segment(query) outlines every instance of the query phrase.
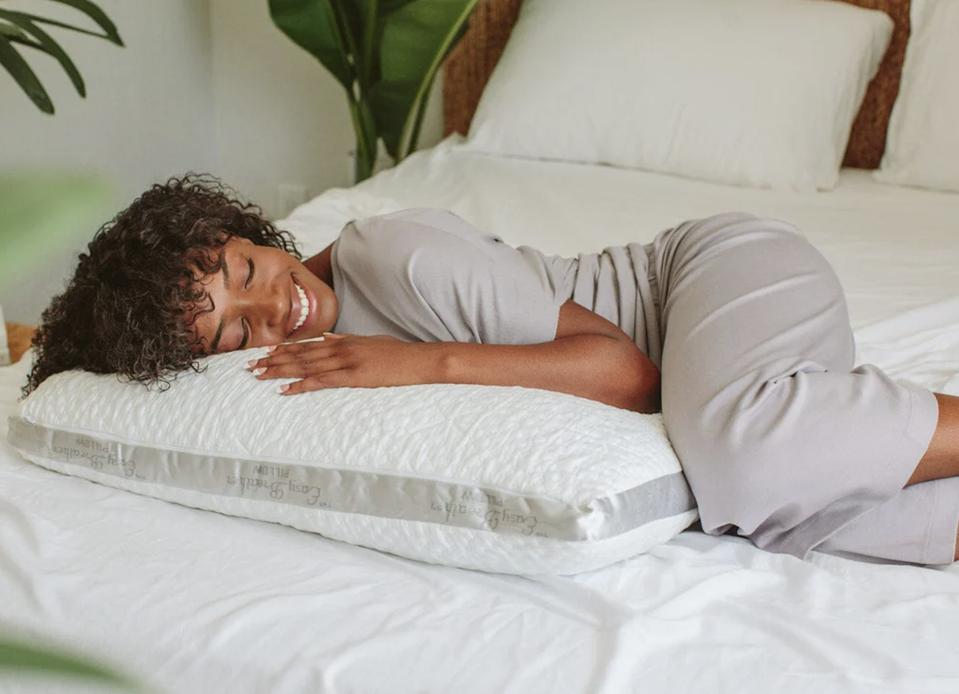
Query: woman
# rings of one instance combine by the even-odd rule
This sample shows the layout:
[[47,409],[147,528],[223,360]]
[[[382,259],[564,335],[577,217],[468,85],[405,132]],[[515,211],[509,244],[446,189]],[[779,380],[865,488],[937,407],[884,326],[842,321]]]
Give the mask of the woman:
[[443,382],[525,386],[565,392],[638,412],[659,411],[699,506],[703,531],[716,535],[735,530],[761,548],[805,558],[813,548],[926,564],[948,564],[959,556],[959,399],[892,379],[873,365],[854,366],[854,341],[841,285],[825,258],[793,228],[783,222],[734,213],[690,221],[660,233],[648,244],[633,243],[571,258],[548,256],[524,245],[515,249],[446,210],[419,208],[349,222],[334,243],[303,263],[288,233],[274,229],[255,206],[242,204],[216,181],[190,175],[154,186],[98,232],[65,291],[46,310],[34,342],[36,359],[25,393],[58,371],[77,368],[163,385],[206,354],[269,345],[270,353],[247,364],[256,379],[298,379],[278,389],[287,396],[328,387],[371,387]]

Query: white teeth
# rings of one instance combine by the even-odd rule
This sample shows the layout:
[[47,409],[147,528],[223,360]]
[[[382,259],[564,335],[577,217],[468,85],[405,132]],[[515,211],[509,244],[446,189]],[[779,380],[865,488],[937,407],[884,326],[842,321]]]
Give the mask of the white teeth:
[[305,321],[309,312],[309,306],[307,297],[305,291],[294,281],[294,287],[295,287],[299,297],[300,309],[300,314],[298,319],[293,328],[293,332],[300,328]]

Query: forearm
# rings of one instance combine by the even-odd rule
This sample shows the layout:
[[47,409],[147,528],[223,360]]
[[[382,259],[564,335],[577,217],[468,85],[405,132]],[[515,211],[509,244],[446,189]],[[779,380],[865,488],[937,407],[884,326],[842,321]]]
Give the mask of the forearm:
[[557,391],[594,400],[617,407],[645,413],[658,412],[660,408],[660,378],[658,369],[633,342],[597,334],[582,334],[562,337],[547,343],[524,345],[498,345],[450,342],[425,343],[424,347],[432,352],[435,371],[430,377],[431,382],[468,383],[486,385],[520,386]]

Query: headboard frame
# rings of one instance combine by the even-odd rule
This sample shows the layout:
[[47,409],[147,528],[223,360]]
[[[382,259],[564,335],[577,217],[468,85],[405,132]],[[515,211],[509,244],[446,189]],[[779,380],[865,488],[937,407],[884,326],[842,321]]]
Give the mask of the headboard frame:
[[[466,33],[448,57],[444,66],[444,135],[454,132],[466,134],[483,90],[505,46],[519,13],[521,0],[480,0],[472,16]],[[839,0],[871,9],[883,10],[893,19],[895,26],[890,45],[876,76],[870,84],[853,126],[843,165],[869,169],[878,168],[884,149],[889,120],[898,91],[904,57],[910,31],[909,16],[910,0]]]

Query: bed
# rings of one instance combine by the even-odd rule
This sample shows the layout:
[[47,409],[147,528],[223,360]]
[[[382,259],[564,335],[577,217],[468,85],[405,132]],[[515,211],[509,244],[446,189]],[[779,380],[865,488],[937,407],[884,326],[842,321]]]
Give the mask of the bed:
[[[959,692],[959,566],[925,567],[813,551],[809,561],[761,551],[737,535],[708,536],[694,526],[652,551],[597,571],[570,576],[528,578],[429,565],[275,525],[175,505],[50,472],[22,460],[0,438],[0,626],[101,659],[162,692],[603,692],[942,692]],[[737,209],[790,220],[828,257],[844,283],[857,342],[857,363],[875,363],[895,376],[959,396],[959,195],[878,184],[867,169],[844,168],[834,191],[795,193],[730,186],[607,166],[514,159],[467,152],[449,111],[449,134],[441,143],[352,188],[330,190],[294,211],[281,225],[294,231],[308,253],[325,247],[346,219],[389,207],[444,206],[515,245],[526,244],[564,256],[651,237],[684,219]],[[0,434],[13,409],[27,363],[0,368]],[[493,20],[516,9],[500,4],[475,23],[473,40],[505,39]],[[0,676],[2,691],[28,691],[27,686]]]

